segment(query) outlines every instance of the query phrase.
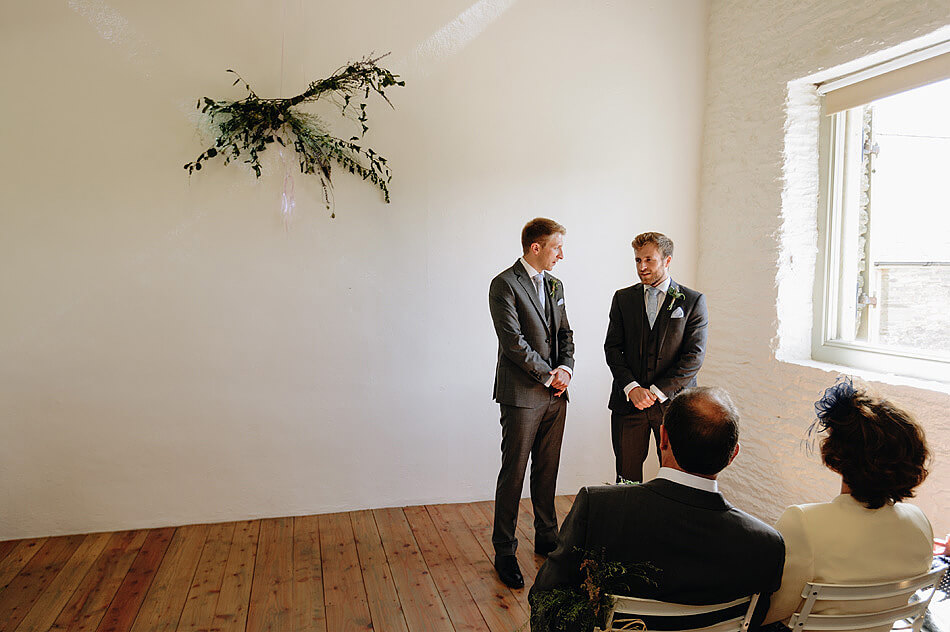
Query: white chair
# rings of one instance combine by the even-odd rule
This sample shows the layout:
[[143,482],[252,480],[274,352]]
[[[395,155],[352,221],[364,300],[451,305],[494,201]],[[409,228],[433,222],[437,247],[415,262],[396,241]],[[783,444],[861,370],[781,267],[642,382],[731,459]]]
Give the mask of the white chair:
[[[838,584],[806,583],[801,596],[805,600],[800,611],[792,616],[788,625],[795,632],[806,630],[823,630],[827,631],[860,630],[878,627],[894,627],[896,623],[902,622],[900,629],[910,629],[919,632],[926,612],[937,586],[947,569],[947,565],[942,565],[926,573],[903,580],[871,584]],[[813,605],[820,600],[842,603],[853,602],[853,607],[867,606],[867,611],[845,614],[812,614]],[[874,604],[860,604],[862,600],[903,596],[907,602],[919,590],[929,590],[928,594],[905,605],[884,610],[874,609]]]
[[[604,630],[594,627],[594,632],[611,632],[628,630],[647,630],[637,618],[642,616],[657,617],[680,617],[718,612],[744,604],[749,604],[744,615],[701,628],[680,629],[676,632],[744,632],[748,629],[752,614],[760,596],[756,594],[728,602],[706,605],[679,604],[617,595],[609,595],[613,603],[606,620]],[[624,619],[620,622],[615,621],[615,615],[623,615]]]

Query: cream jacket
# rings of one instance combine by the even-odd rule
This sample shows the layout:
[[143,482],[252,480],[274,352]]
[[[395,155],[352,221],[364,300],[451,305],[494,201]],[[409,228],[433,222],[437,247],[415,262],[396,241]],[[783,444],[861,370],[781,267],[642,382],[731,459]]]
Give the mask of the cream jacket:
[[[932,561],[932,527],[923,512],[916,506],[904,503],[889,504],[877,509],[869,509],[848,494],[841,494],[831,502],[789,506],[775,526],[785,539],[786,555],[781,587],[771,598],[771,606],[765,621],[787,620],[802,605],[801,592],[807,581],[827,583],[858,583],[893,580],[912,576],[928,571]],[[818,601],[812,611],[818,613],[843,613],[853,609]],[[903,605],[900,599],[880,600],[881,609]]]

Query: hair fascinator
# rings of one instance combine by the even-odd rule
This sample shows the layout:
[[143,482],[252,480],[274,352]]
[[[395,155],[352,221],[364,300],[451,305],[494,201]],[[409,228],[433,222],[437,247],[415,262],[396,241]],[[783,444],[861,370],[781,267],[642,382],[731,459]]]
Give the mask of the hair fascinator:
[[815,404],[815,408],[817,419],[815,424],[818,431],[826,430],[830,424],[843,421],[849,417],[848,413],[853,409],[856,392],[851,377],[846,376],[838,379],[835,385],[826,389],[823,395]]

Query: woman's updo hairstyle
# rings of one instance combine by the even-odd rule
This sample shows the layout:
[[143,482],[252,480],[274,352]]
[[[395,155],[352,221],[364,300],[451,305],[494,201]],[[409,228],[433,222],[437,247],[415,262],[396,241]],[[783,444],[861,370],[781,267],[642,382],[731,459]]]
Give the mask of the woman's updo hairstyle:
[[926,466],[929,455],[923,431],[909,413],[886,400],[870,395],[864,390],[855,388],[850,379],[843,379],[827,390],[815,406],[817,419],[810,430],[825,433],[819,444],[824,465],[842,476],[853,497],[869,508],[876,509],[889,502],[895,502],[914,496],[914,489],[922,483],[928,473]]

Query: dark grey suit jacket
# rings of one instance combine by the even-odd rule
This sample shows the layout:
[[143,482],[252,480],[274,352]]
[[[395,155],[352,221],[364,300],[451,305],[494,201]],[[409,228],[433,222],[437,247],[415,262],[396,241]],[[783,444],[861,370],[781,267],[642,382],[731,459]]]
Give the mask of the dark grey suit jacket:
[[493,397],[498,403],[518,407],[535,407],[548,402],[549,389],[543,385],[550,377],[549,372],[558,366],[563,365],[573,369],[573,333],[569,326],[564,299],[563,286],[559,280],[545,272],[546,298],[553,309],[553,327],[549,326],[539,301],[535,285],[518,259],[513,266],[499,274],[492,280],[489,291],[489,305],[498,341],[498,352]]
[[587,487],[581,489],[559,533],[557,549],[550,555],[540,570],[530,593],[560,587],[578,587],[584,578],[580,569],[582,555],[574,547],[596,554],[603,550],[608,560],[627,564],[649,562],[658,570],[650,572],[656,586],[647,586],[636,596],[680,603],[706,604],[728,601],[756,593],[763,593],[757,619],[761,620],[768,608],[768,595],[779,588],[784,562],[784,542],[775,529],[730,505],[720,494],[699,490],[663,479],[655,479],[642,484]]
[[[642,346],[642,329],[648,327],[642,283],[618,290],[614,295],[610,311],[608,328],[604,346],[607,363],[613,375],[613,383],[608,407],[613,411],[624,414],[638,411],[623,393],[623,388],[634,380],[645,389],[654,383],[669,399],[683,389],[697,385],[696,376],[703,362],[706,346],[708,320],[705,299],[701,293],[671,281],[670,288],[681,292],[685,297],[671,301],[668,295],[657,316],[653,327],[662,336],[655,366],[641,370]],[[679,307],[683,312],[683,318],[671,318]]]

